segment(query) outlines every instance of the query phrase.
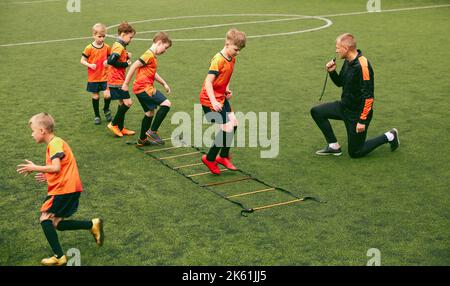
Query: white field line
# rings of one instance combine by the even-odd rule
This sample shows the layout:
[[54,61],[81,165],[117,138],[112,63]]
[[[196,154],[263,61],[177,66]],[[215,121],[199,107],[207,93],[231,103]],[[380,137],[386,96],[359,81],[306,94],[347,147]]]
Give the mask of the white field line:
[[[382,10],[379,12],[370,12],[366,11],[358,12],[354,12],[337,14],[321,15],[315,17],[334,17],[347,16],[367,14],[374,14],[390,12],[396,12],[416,10],[441,8],[450,7],[450,4],[445,4],[441,5],[437,5],[425,6],[413,7]],[[26,42],[19,43],[1,44],[0,47],[6,47],[27,45],[44,44],[49,43],[69,41],[76,40],[89,39],[92,37],[80,37],[76,38],[72,38],[51,40],[40,41]],[[197,18],[200,16],[181,16],[179,17],[175,17],[155,19],[152,21],[160,20],[179,19],[184,18],[182,19],[191,18]],[[151,20],[144,20],[140,21],[136,21],[131,23],[139,23],[148,22]],[[107,28],[112,28],[118,25],[114,25]],[[57,1],[55,0],[42,0],[45,1]],[[179,41],[183,41],[183,39],[178,39]],[[273,14],[274,17],[278,14]],[[246,14],[242,14],[243,17]],[[226,15],[220,15],[223,16],[228,16]],[[184,40],[189,40],[188,38]]]
[[10,5],[27,4],[43,3],[50,2],[61,2],[61,0],[43,0],[39,1],[28,1],[16,2],[12,2],[0,3],[0,5]]
[[[162,31],[169,32],[175,31],[192,30],[199,29],[212,28],[228,26],[237,25],[253,24],[266,23],[275,22],[290,21],[308,18],[307,16],[299,16],[295,18],[279,19],[269,20],[265,20],[246,22],[240,22],[228,23],[209,25],[204,26],[188,27],[169,29],[163,29]],[[161,31],[162,30],[151,30],[149,31],[145,31],[139,32],[136,34],[141,34],[152,33]]]

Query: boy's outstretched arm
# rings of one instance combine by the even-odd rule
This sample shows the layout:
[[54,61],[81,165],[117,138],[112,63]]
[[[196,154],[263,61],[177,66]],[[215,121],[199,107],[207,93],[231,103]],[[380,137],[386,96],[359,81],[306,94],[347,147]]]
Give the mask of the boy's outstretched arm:
[[215,111],[221,111],[222,107],[222,106],[216,99],[214,94],[213,83],[215,79],[216,75],[215,74],[211,74],[209,73],[206,78],[205,81],[205,87],[207,94],[212,106]]
[[130,69],[129,69],[124,82],[121,89],[125,91],[128,91],[128,86],[131,80],[134,75],[135,71],[139,68],[143,66],[143,64],[141,61],[137,60],[131,65]]
[[163,78],[157,73],[155,75],[155,80],[161,84],[164,88],[169,95],[171,92],[171,90],[169,86]]
[[61,168],[61,163],[60,158],[54,158],[51,165],[47,165],[43,166],[36,165],[31,161],[25,159],[26,163],[22,164],[19,164],[16,169],[19,174],[24,174],[25,176],[32,172],[51,173],[56,173],[60,172]]

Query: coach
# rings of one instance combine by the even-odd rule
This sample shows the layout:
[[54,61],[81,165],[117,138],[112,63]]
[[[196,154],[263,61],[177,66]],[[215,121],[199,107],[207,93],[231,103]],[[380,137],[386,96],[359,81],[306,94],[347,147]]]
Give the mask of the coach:
[[399,147],[398,131],[394,128],[383,134],[366,141],[367,131],[373,116],[374,88],[374,75],[372,67],[368,60],[363,56],[361,51],[356,49],[356,41],[353,35],[347,33],[339,36],[336,40],[336,52],[340,59],[345,59],[343,66],[339,74],[336,71],[336,62],[333,60],[327,63],[326,67],[330,77],[336,86],[343,88],[341,97],[341,101],[338,101],[322,104],[312,108],[311,113],[312,117],[324,135],[328,145],[323,149],[316,152],[317,155],[334,155],[338,156],[342,154],[341,148],[333,132],[329,119],[340,120],[344,122],[346,128],[348,140],[348,150],[350,157],[355,158],[363,157],[378,147],[389,142],[393,151]]

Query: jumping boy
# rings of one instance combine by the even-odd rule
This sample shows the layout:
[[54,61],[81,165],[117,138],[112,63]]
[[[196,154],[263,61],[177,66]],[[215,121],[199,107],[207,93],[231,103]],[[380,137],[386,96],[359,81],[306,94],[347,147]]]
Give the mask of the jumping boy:
[[126,69],[131,63],[130,59],[131,54],[126,51],[126,47],[130,44],[136,32],[134,28],[126,22],[122,22],[118,27],[118,38],[112,47],[111,54],[108,59],[107,63],[111,66],[108,73],[108,87],[109,87],[112,100],[119,100],[118,110],[113,120],[108,125],[108,127],[116,136],[121,137],[124,135],[133,135],[136,133],[131,130],[127,130],[124,126],[125,114],[132,105],[132,101],[128,92],[121,89],[125,79]]
[[88,68],[88,76],[87,91],[92,93],[92,104],[95,116],[94,120],[94,124],[99,125],[101,122],[99,108],[99,92],[102,91],[104,98],[104,107],[103,109],[105,117],[109,123],[112,119],[111,112],[109,108],[111,100],[111,97],[107,88],[107,59],[111,52],[109,45],[104,42],[106,34],[106,25],[97,22],[92,28],[94,42],[86,46],[81,57],[80,63]]
[[[139,147],[158,144],[163,145],[164,141],[159,136],[157,132],[160,126],[170,109],[171,103],[162,93],[154,88],[154,82],[155,80],[162,85],[169,95],[171,91],[170,88],[163,78],[161,78],[157,72],[157,56],[162,54],[172,46],[172,41],[166,33],[162,32],[158,32],[154,37],[152,46],[131,66],[121,89],[128,92],[128,85],[137,69],[137,74],[133,86],[133,92],[137,97],[145,113],[142,122],[140,136],[137,143]],[[156,114],[155,119],[152,123],[154,112],[158,105],[160,106]]]
[[219,163],[230,170],[238,170],[232,163],[229,153],[233,136],[237,128],[238,123],[229,101],[232,96],[232,92],[229,88],[229,84],[235,63],[235,58],[245,46],[246,42],[246,34],[236,29],[230,29],[226,35],[226,39],[224,48],[212,58],[207,76],[202,87],[200,94],[200,101],[207,120],[220,125],[221,131],[216,135],[215,140],[207,155],[203,155],[201,159],[213,174],[220,175]]
[[48,186],[48,194],[40,210],[41,214],[40,218],[40,222],[45,235],[53,251],[54,256],[48,258],[44,258],[41,263],[47,266],[64,266],[67,262],[67,258],[62,251],[55,228],[60,231],[85,229],[90,230],[93,235],[97,245],[102,246],[104,237],[103,232],[103,223],[101,219],[97,218],[87,221],[63,220],[74,214],[78,207],[80,195],[82,191],[82,185],[78,171],[76,160],[70,148],[66,142],[54,134],[54,119],[48,113],[40,113],[33,116],[29,121],[29,125],[32,131],[32,136],[37,143],[46,143],[47,145],[45,166],[39,166],[28,160],[23,164],[17,165],[17,172],[26,176],[32,172],[38,172],[35,177],[36,181],[41,182],[47,182]]

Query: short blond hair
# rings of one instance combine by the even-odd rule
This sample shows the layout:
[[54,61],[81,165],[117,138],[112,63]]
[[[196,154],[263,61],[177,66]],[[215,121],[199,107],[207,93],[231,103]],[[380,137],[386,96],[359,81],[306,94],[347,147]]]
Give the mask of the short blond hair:
[[354,36],[352,34],[348,33],[345,33],[337,37],[336,41],[340,43],[342,45],[347,47],[352,50],[355,50],[357,46],[356,45],[356,40]]
[[245,47],[246,43],[246,35],[245,33],[234,28],[232,29],[230,29],[226,34],[226,40],[232,44],[237,46],[239,49],[243,49]]
[[45,129],[49,132],[54,132],[55,124],[55,122],[53,118],[50,114],[43,112],[41,113],[39,113],[31,117],[28,123],[29,125],[34,124]]
[[106,30],[107,30],[105,25],[101,23],[97,23],[92,27],[92,31],[93,35],[95,35],[101,33],[106,34]]
[[160,41],[163,43],[168,43],[170,48],[172,45],[172,41],[169,36],[166,32],[157,32],[153,38],[153,43]]

